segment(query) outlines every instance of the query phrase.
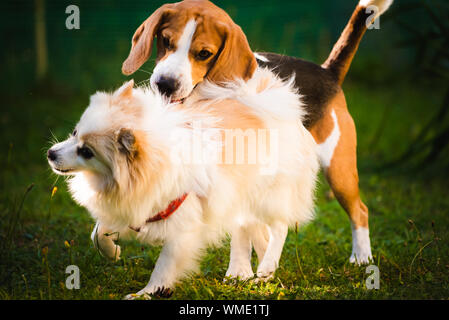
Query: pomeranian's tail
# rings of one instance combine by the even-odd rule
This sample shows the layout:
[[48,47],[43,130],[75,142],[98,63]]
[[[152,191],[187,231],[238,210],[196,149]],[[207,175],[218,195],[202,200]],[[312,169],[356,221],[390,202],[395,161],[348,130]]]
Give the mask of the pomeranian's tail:
[[[332,72],[337,79],[339,84],[342,84],[348,71],[354,56],[358,48],[360,42],[369,25],[389,8],[393,1],[394,0],[360,0],[353,14],[337,42],[334,46],[328,58],[322,65],[322,67]],[[373,6],[372,9],[368,7]]]

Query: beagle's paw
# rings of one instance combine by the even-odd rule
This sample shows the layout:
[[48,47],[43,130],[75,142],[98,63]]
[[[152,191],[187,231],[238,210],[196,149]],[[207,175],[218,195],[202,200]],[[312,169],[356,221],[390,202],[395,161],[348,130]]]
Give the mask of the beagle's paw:
[[369,229],[362,227],[357,228],[357,229],[353,227],[352,230],[353,243],[352,246],[352,253],[350,258],[350,262],[359,265],[367,264],[373,261],[370,242],[369,233]]
[[352,263],[358,265],[365,265],[371,263],[373,260],[372,253],[371,255],[371,250],[363,250],[357,249],[353,251],[349,260],[351,264]]

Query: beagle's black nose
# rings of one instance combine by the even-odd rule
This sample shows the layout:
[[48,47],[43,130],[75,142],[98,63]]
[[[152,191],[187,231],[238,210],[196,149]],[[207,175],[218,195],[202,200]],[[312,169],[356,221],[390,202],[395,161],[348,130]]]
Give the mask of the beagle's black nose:
[[51,149],[49,149],[47,153],[47,158],[51,161],[55,161],[57,157],[57,155],[55,151]]
[[170,97],[177,89],[179,85],[177,81],[175,79],[166,77],[161,77],[156,83],[158,90],[164,95],[168,97]]

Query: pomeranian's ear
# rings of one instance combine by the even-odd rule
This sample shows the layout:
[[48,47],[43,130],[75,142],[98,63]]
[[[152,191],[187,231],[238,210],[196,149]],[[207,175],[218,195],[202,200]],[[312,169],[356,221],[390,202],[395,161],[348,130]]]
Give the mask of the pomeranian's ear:
[[116,90],[114,94],[114,98],[120,99],[127,98],[131,98],[132,96],[134,84],[134,80],[132,78],[131,80],[124,83],[120,88]]
[[118,148],[120,152],[131,158],[135,157],[137,153],[136,139],[135,136],[131,130],[126,128],[122,128],[116,132],[116,140],[118,144]]

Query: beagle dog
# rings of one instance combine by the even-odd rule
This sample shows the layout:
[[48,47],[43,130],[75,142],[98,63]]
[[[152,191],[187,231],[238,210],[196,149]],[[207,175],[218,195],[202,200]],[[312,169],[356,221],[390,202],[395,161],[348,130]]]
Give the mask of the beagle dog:
[[[369,25],[390,7],[394,0],[360,0],[343,32],[325,62],[319,65],[296,58],[272,53],[253,53],[243,32],[224,11],[207,0],[186,0],[181,2],[164,5],[155,11],[136,31],[132,39],[132,47],[128,57],[123,63],[122,72],[126,75],[130,75],[140,68],[151,56],[153,39],[157,39],[157,52],[156,65],[150,80],[152,88],[159,90],[173,101],[181,101],[205,81],[220,84],[233,79],[250,79],[258,67],[268,67],[283,78],[294,78],[295,85],[301,95],[308,114],[303,122],[318,144],[319,157],[328,182],[337,199],[350,218],[352,229],[352,253],[349,260],[353,263],[364,264],[372,260],[368,223],[368,209],[360,198],[356,151],[356,130],[354,122],[348,110],[344,94],[341,87],[360,42]],[[269,242],[271,230],[264,225],[257,228],[237,230],[231,237],[240,240],[231,242],[231,265],[237,265],[239,248],[252,244],[261,261]],[[251,277],[252,271],[247,270],[242,272],[231,266],[226,275]],[[278,266],[271,266],[272,272]]]

